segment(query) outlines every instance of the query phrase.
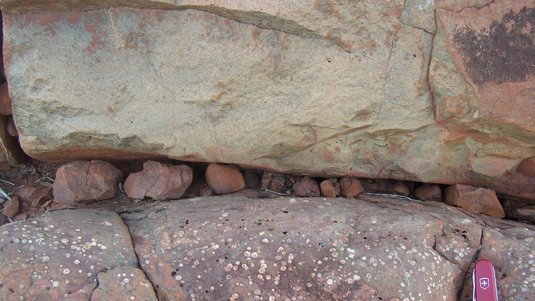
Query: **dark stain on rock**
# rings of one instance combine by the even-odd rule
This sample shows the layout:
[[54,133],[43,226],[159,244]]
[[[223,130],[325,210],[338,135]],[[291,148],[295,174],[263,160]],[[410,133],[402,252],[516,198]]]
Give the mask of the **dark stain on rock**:
[[517,13],[511,12],[503,16],[501,23],[494,21],[491,25],[488,32],[478,32],[470,28],[466,28],[455,33],[454,42],[462,55],[468,73],[474,84],[481,85],[490,82],[498,84],[506,82],[518,82],[525,81],[528,76],[535,74],[535,42],[533,38],[535,31],[535,8],[524,8]]

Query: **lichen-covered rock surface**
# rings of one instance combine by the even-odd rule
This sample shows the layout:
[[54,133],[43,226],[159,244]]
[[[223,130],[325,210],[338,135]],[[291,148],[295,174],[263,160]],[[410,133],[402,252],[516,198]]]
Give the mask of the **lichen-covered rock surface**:
[[535,256],[535,228],[524,224],[490,218],[481,219],[440,203],[405,201],[361,194],[357,199],[293,198],[265,199],[249,199],[231,196],[182,200],[160,204],[146,210],[136,210],[121,214],[130,230],[141,267],[155,286],[160,300],[280,300],[290,299],[317,300],[459,300],[471,300],[462,293],[471,287],[471,264],[480,258],[491,258],[498,272],[501,300],[533,300],[533,272]]
[[[127,227],[116,212],[85,209],[54,211],[34,219],[3,225],[0,229],[0,301],[15,300],[89,300],[98,284],[97,280],[99,273],[107,271],[115,267],[137,267],[137,260]],[[121,279],[130,278],[129,274]]]
[[31,156],[47,160],[105,157],[137,158],[150,156],[195,161],[233,163],[282,171],[309,174],[361,176],[449,184],[458,183],[490,187],[499,193],[535,200],[535,176],[517,171],[516,167],[525,159],[535,155],[535,116],[534,25],[535,2],[528,0],[461,0],[267,1],[160,0],[24,1],[0,0],[4,15],[4,57],[15,119],[23,148]]
[[117,214],[111,211],[88,209],[67,209],[46,213],[36,218],[0,226],[0,300],[157,300],[221,300],[277,300],[281,299],[326,300],[471,300],[471,271],[473,263],[480,258],[490,259],[496,267],[500,300],[534,300],[535,227],[529,225],[482,216],[468,215],[458,209],[434,202],[421,202],[362,194],[355,198],[300,198],[254,199],[232,196],[186,199],[149,204]]

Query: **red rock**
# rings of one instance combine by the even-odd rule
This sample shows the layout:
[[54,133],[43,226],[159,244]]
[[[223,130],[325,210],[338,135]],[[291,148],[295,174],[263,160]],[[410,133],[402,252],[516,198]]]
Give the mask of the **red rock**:
[[17,215],[12,219],[15,221],[22,221],[27,219],[29,215],[27,212],[23,212],[25,213],[21,213]]
[[456,206],[464,209],[470,212],[478,214],[483,214],[499,218],[505,217],[505,212],[496,195],[495,191],[488,189],[475,187],[467,185],[458,184],[447,187],[445,194],[445,202],[450,205]]
[[77,161],[66,164],[62,166],[57,170],[54,184],[53,193],[55,201],[62,204],[68,204],[96,200],[103,200],[112,198],[116,196],[118,191],[118,184],[122,177],[122,172],[107,162],[96,160],[90,161]]
[[147,197],[152,199],[161,200],[178,199],[182,197],[187,189],[191,184],[193,180],[193,169],[186,165],[168,165],[155,161],[146,161],[143,165],[143,171],[130,174],[125,181],[124,188],[128,197],[136,199],[142,199]]
[[14,191],[14,195],[17,195],[21,201],[31,207],[35,208],[39,207],[49,200],[52,199],[51,190],[49,187],[41,185],[32,185],[30,186],[23,186],[18,188]]
[[395,182],[393,186],[393,192],[400,195],[408,196],[410,193],[410,189],[406,183],[404,182]]
[[302,197],[319,197],[320,195],[320,188],[317,182],[313,179],[309,177],[303,177],[295,183],[292,187],[293,190],[296,195]]
[[415,195],[418,199],[428,201],[435,201],[439,202],[442,201],[442,194],[441,189],[438,185],[432,184],[425,184],[415,190]]
[[2,212],[5,216],[12,218],[16,216],[20,209],[20,201],[18,197],[16,196],[12,196],[11,200],[6,201],[4,204]]
[[240,190],[245,187],[245,183],[244,178],[242,174],[238,168],[234,166],[221,164],[211,163],[207,168],[205,176],[206,177],[206,181],[211,189],[217,194],[225,194],[235,192]]
[[531,157],[523,160],[521,162],[517,167],[517,172],[518,172],[529,177],[535,177],[535,157]]
[[364,191],[364,189],[361,183],[357,178],[351,177],[345,177],[340,180],[341,195],[345,197],[351,198],[356,196]]
[[4,83],[0,85],[0,114],[6,116],[11,115],[12,113],[12,102],[8,89],[8,83]]
[[18,132],[12,115],[11,115],[7,117],[6,122],[6,129],[8,134],[12,137],[18,137]]
[[335,197],[339,195],[340,193],[340,185],[336,179],[325,179],[327,180],[323,180],[320,184],[320,188],[322,196],[329,197]]

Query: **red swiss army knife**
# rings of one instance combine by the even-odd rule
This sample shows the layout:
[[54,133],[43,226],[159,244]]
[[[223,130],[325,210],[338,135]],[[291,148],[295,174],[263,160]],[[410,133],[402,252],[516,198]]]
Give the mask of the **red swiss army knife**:
[[498,292],[495,271],[494,267],[490,261],[486,259],[481,259],[477,261],[473,270],[473,301],[498,301]]

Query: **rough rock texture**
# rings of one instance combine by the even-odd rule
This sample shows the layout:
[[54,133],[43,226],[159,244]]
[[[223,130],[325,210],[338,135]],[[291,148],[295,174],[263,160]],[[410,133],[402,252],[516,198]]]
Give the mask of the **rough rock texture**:
[[[357,199],[283,198],[264,200],[245,199],[241,197],[219,197],[204,199],[191,199],[165,203],[144,211],[127,212],[122,215],[130,229],[141,266],[155,287],[160,300],[210,300],[289,299],[301,297],[305,300],[401,300],[405,298],[419,300],[457,300],[463,289],[471,283],[469,265],[482,256],[492,259],[498,271],[506,273],[508,278],[498,278],[507,300],[530,300],[534,298],[532,273],[529,269],[533,267],[535,228],[520,223],[504,222],[491,218],[484,220],[466,215],[457,209],[441,203],[402,201],[361,194]],[[509,249],[496,235],[489,239],[489,233],[500,233],[516,250]],[[513,265],[522,262],[518,269]]]
[[143,165],[143,171],[130,174],[127,178],[124,184],[125,191],[129,198],[142,199],[146,197],[158,200],[178,199],[182,197],[187,189],[191,184],[193,180],[193,171],[188,165],[180,165],[176,166],[163,164],[155,161],[146,161]]
[[535,89],[533,15],[535,4],[532,0],[456,0],[270,1],[160,0],[24,1],[0,0],[5,18],[5,58],[15,117],[23,149],[32,156],[48,160],[101,156],[164,156],[182,160],[234,163],[280,171],[338,176],[362,176],[449,184],[462,183],[490,187],[501,193],[535,200],[535,179],[515,171],[522,159],[535,156]]
[[45,214],[35,219],[0,226],[0,300],[156,300],[155,292],[161,300],[225,300],[274,299],[369,300],[471,300],[471,266],[478,258],[489,258],[496,267],[501,300],[534,300],[533,261],[535,257],[535,227],[529,225],[482,216],[469,215],[442,203],[399,200],[363,194],[353,199],[300,198],[252,199],[242,196],[186,199],[137,208],[122,213],[123,220],[114,212],[89,209],[61,210]]
[[304,177],[300,179],[292,186],[292,189],[295,195],[303,197],[319,197],[320,195],[320,187],[317,182],[313,179],[309,177]]
[[[534,270],[535,266],[535,236],[532,228],[516,227],[511,228],[501,229],[484,228],[482,234],[482,247],[477,258],[485,258],[490,260],[494,263],[500,263],[496,267],[497,278],[498,280],[499,300],[533,300],[535,296],[534,288],[535,284]],[[472,300],[472,281],[468,281],[463,292],[461,300]]]
[[489,189],[475,187],[467,185],[459,185],[453,185],[447,188],[445,192],[445,202],[450,205],[459,207],[476,214],[483,214],[499,218],[505,217],[505,212],[494,191]]
[[520,173],[530,177],[535,177],[535,157],[531,157],[525,159],[518,165],[516,170]]
[[0,228],[0,300],[89,300],[92,292],[97,285],[97,277],[100,273],[119,266],[135,267],[137,262],[128,229],[119,216],[115,212],[81,209],[77,210],[65,210],[44,214],[40,218],[5,225]]
[[19,198],[17,196],[13,196],[10,200],[8,200],[3,204],[2,213],[4,215],[7,217],[11,218],[15,217],[20,210],[21,205],[20,202]]
[[245,188],[245,183],[244,176],[236,166],[212,163],[208,165],[207,170],[206,168],[205,178],[208,185],[216,194],[226,194],[238,191]]
[[31,185],[18,187],[13,193],[15,195],[24,203],[31,207],[38,208],[53,197],[50,188],[46,186],[37,184],[38,185]]
[[425,184],[420,187],[418,187],[415,191],[415,196],[419,199],[427,201],[441,201],[442,199],[442,192],[440,186],[433,184]]
[[65,204],[97,200],[103,200],[112,198],[116,196],[118,191],[118,184],[121,180],[123,176],[122,172],[109,163],[104,161],[96,160],[90,161],[77,161],[66,164],[57,169],[53,190],[54,200],[59,203]]
[[330,198],[337,197],[340,193],[340,183],[338,183],[337,179],[325,179],[327,180],[323,180],[320,184],[321,195],[327,197],[332,197]]
[[357,178],[351,177],[345,177],[341,179],[340,180],[340,194],[345,197],[351,198],[356,196],[364,191],[364,189],[361,183]]
[[132,267],[117,267],[108,271],[98,274],[98,280],[99,286],[96,288],[91,297],[91,301],[131,301],[135,300],[150,301],[156,301],[158,300],[155,294],[154,289],[142,270]]

